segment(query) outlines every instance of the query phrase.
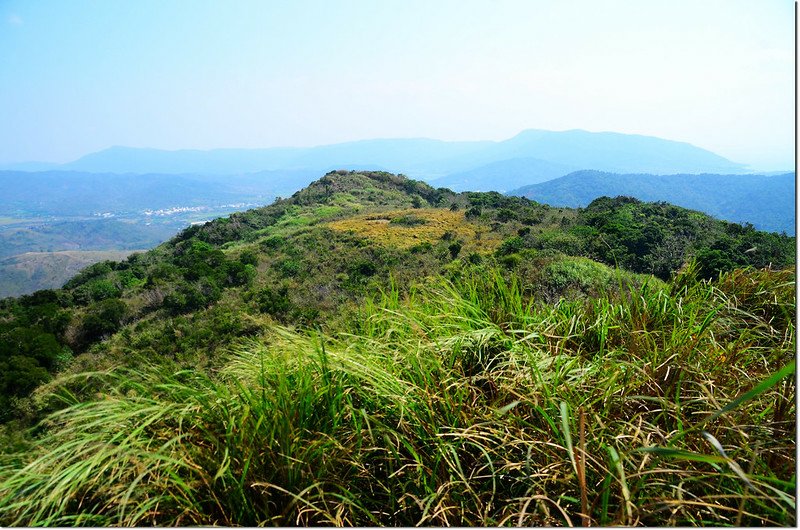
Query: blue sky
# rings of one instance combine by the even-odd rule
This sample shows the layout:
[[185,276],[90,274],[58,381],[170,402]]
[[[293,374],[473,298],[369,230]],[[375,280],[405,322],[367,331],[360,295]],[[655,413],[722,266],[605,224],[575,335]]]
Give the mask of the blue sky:
[[0,163],[32,160],[62,162],[114,145],[176,149],[186,148],[308,146],[369,138],[424,137],[452,140],[505,139],[527,128],[613,131],[651,135],[692,143],[760,170],[785,169],[794,167],[794,3],[790,0],[672,0],[665,2],[635,0],[355,1],[180,1],[176,0],[0,1]]

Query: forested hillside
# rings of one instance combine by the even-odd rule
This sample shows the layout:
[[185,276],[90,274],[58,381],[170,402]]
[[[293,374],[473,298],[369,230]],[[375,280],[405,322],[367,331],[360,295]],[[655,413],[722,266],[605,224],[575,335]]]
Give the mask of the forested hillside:
[[285,200],[188,228],[154,250],[87,267],[62,287],[0,302],[0,524],[5,525],[485,525],[640,524],[651,525],[795,525],[795,391],[793,378],[795,341],[795,238],[722,221],[669,204],[603,196],[582,209],[558,208],[498,193],[454,192],[385,172],[333,171]]
[[523,196],[532,200],[560,207],[585,207],[594,200],[602,196],[630,196],[645,201],[664,201],[680,206],[701,211],[717,218],[744,224],[751,224],[759,229],[795,235],[795,207],[796,177],[794,173],[767,175],[702,174],[698,175],[685,174],[665,175],[643,174],[620,174],[597,171],[578,171],[544,182],[532,180],[528,185],[509,191],[509,195]]

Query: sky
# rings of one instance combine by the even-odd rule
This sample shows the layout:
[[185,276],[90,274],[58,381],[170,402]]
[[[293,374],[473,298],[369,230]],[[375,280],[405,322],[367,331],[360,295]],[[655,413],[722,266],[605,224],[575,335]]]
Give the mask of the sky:
[[759,170],[782,170],[794,168],[795,78],[795,17],[793,0],[518,0],[266,0],[194,1],[164,0],[0,0],[0,163],[30,161],[67,162],[114,145],[168,149],[248,148],[321,145],[361,139],[425,137],[446,140],[505,140],[526,129],[610,131],[648,135],[688,142]]

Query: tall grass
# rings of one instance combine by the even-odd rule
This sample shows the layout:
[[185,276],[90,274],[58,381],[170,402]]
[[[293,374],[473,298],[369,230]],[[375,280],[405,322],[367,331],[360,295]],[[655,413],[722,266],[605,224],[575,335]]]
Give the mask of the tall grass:
[[393,288],[365,307],[348,332],[329,334],[274,328],[267,339],[236,349],[224,369],[210,376],[186,371],[165,375],[156,368],[86,375],[104,382],[109,391],[90,400],[76,400],[49,418],[32,452],[11,456],[0,470],[0,524],[9,525],[523,525],[795,525],[795,386],[792,378],[795,346],[794,271],[736,271],[713,283],[678,280],[669,285],[627,287],[600,297],[545,305],[527,299],[518,280],[492,272],[464,276],[456,282],[438,281],[402,297]]

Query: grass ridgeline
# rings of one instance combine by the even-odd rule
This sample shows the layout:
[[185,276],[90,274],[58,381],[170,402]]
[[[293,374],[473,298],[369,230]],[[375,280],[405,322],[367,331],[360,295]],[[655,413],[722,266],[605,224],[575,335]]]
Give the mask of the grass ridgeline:
[[110,389],[92,401],[73,403],[48,418],[44,435],[26,454],[9,456],[0,472],[0,524],[7,525],[532,525],[795,525],[795,404],[794,367],[794,270],[786,271],[736,271],[711,284],[686,282],[683,275],[668,285],[631,287],[600,297],[548,305],[527,303],[518,284],[497,274],[467,276],[452,284],[441,280],[401,298],[393,289],[365,308],[350,332],[333,336],[275,328],[266,342],[254,342],[234,352],[224,370],[212,377],[188,370],[167,376],[154,368],[81,375],[105,381]]

